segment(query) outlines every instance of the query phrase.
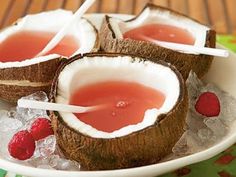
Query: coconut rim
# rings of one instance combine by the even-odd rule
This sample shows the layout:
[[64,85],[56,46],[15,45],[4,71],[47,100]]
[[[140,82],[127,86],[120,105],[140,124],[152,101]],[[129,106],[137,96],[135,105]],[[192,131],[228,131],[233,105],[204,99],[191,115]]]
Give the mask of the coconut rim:
[[[177,69],[173,66],[163,61],[159,61],[153,64],[161,65],[168,68],[169,69],[175,74],[176,78],[178,81],[179,91],[177,99],[173,105],[172,105],[171,109],[166,112],[162,112],[158,114],[155,118],[155,122],[147,126],[145,126],[139,129],[134,131],[130,131],[127,133],[122,135],[116,136],[111,136],[111,133],[103,132],[110,135],[106,136],[96,136],[88,134],[85,133],[87,132],[81,132],[79,129],[69,125],[64,119],[62,114],[60,112],[54,111],[50,111],[50,113],[56,115],[60,122],[66,126],[71,130],[76,133],[78,133],[82,134],[87,137],[99,139],[104,139],[121,138],[125,136],[133,134],[144,130],[153,126],[158,126],[158,124],[162,122],[165,118],[175,110],[183,100],[184,99],[183,97],[185,93],[185,83],[182,77],[182,76]],[[122,54],[118,53],[105,53],[99,52],[101,53],[89,53],[82,55],[78,55],[72,58],[68,61],[61,65],[59,69],[58,69],[53,81],[50,94],[50,102],[56,102],[56,100],[58,92],[58,82],[60,74],[66,66],[75,61],[83,59],[85,57],[115,57],[119,56],[124,57],[131,57],[132,61],[137,58],[142,62],[147,62],[154,63],[150,61],[133,55]],[[74,118],[78,120],[78,118],[72,113],[70,113]],[[99,131],[92,127],[92,129],[94,129],[99,132]],[[91,127],[91,126],[86,124],[86,125]],[[137,124],[133,125],[136,126]],[[124,128],[128,127],[126,126],[127,127],[122,127]]]
[[[147,18],[151,17],[157,19],[157,23],[162,24],[166,24],[168,25],[170,21],[172,22],[173,26],[181,28],[187,30],[195,39],[194,46],[198,47],[202,47],[206,46],[207,34],[211,29],[207,26],[201,23],[196,20],[185,15],[165,7],[158,6],[151,3],[147,3],[146,5],[140,13],[132,19],[124,21],[117,18],[106,15],[104,19],[108,22],[108,26],[112,33],[112,37],[115,39],[126,40],[122,37],[125,32],[137,27],[141,26],[144,24],[152,24],[156,22],[151,21],[147,21]],[[196,54],[198,53],[190,52],[185,52],[188,53],[192,54]],[[145,41],[139,41],[142,42],[146,42],[150,43],[151,42]],[[128,40],[132,40],[134,39],[130,39]],[[185,26],[185,28],[182,27]],[[186,23],[183,22],[188,22]]]
[[[98,32],[97,30],[91,22],[85,18],[80,19],[82,20],[77,21],[74,25],[72,30],[67,34],[71,35],[78,41],[79,49],[74,52],[70,57],[67,57],[56,54],[51,54],[43,56],[25,59],[21,61],[5,62],[0,62],[0,69],[18,67],[28,66],[54,59],[63,58],[68,58],[72,57],[76,55],[98,50],[99,47]],[[4,41],[7,37],[20,31],[31,31],[48,32],[52,32],[56,33],[67,20],[73,15],[72,11],[63,10],[59,9],[57,10],[47,11],[31,15],[27,15],[19,20],[14,24],[0,31],[0,42]],[[45,20],[41,19],[41,24],[43,20],[43,22],[47,21],[49,27],[40,28],[38,29],[40,22],[40,17],[45,16]],[[56,22],[53,27],[50,27],[50,20],[46,18],[54,19],[53,21]],[[92,40],[87,40],[88,35]],[[38,24],[33,21],[37,21],[38,18]],[[83,28],[79,28],[79,26],[83,26]],[[55,18],[61,18],[59,20]],[[59,17],[56,16],[59,15]]]

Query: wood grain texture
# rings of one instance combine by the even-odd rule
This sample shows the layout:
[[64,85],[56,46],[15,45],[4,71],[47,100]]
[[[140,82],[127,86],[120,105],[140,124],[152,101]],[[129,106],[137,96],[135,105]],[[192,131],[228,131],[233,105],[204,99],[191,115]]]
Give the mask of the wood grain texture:
[[0,25],[2,26],[4,22],[4,20],[8,14],[9,8],[11,8],[12,0],[6,0],[1,2],[0,18]]
[[170,4],[169,3],[170,8],[182,13],[187,15],[188,13],[188,11],[187,0],[174,0],[169,2]]
[[67,10],[69,10],[76,11],[80,5],[81,4],[81,0],[66,0],[63,8]]
[[139,14],[140,12],[146,4],[147,3],[152,1],[150,0],[135,0],[134,7],[134,14]]
[[100,12],[100,8],[101,0],[97,0],[88,10],[87,13],[95,13]]
[[195,19],[205,24],[209,24],[208,14],[207,11],[207,6],[206,8],[204,1],[206,0],[189,0],[188,3],[189,12],[189,16],[190,16]]
[[47,2],[45,10],[52,10],[60,8],[62,8],[64,1],[65,0],[48,0],[48,2]]
[[154,4],[166,7],[170,7],[169,6],[170,1],[168,0],[152,0],[152,4],[153,2]]
[[5,17],[3,25],[2,25],[3,27],[8,26],[14,22],[19,18],[23,16],[27,13],[27,9],[30,2],[30,0],[15,0],[17,1],[13,1],[10,8],[6,10],[10,11],[8,13],[7,11],[7,16]]
[[106,13],[114,13],[118,12],[117,9],[118,5],[118,1],[116,0],[100,0],[101,2],[100,7],[100,11]]
[[234,0],[226,0],[225,3],[226,1],[226,6],[227,12],[229,23],[229,32],[235,34],[236,36],[236,1]]
[[211,26],[219,33],[227,33],[228,31],[226,20],[226,17],[225,12],[223,6],[223,1],[221,0],[208,0],[208,6],[207,4],[208,9],[209,21]]
[[121,13],[128,14],[132,14],[134,10],[134,5],[133,7],[134,1],[135,0],[127,0],[129,1],[125,0],[119,0],[118,3],[118,12]]
[[[190,16],[197,20],[214,28],[219,33],[231,33],[236,34],[236,0],[96,0],[95,4],[88,10],[88,13],[117,13],[134,14],[138,14],[143,8],[147,2],[151,2],[158,5],[166,7],[173,8],[172,9]],[[85,0],[0,0],[0,28],[2,28],[9,25],[19,18],[27,14],[38,13],[45,10],[53,10],[58,8],[62,8],[74,11],[78,9],[81,4]]]
[[27,13],[31,14],[36,13],[38,13],[44,10],[45,6],[47,2],[47,0],[32,0],[31,4],[29,6]]

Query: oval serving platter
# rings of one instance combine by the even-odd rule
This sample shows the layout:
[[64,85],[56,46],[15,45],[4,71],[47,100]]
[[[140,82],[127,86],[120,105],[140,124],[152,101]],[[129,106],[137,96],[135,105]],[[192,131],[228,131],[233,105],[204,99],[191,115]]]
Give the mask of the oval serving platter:
[[[120,177],[126,176],[130,177],[157,176],[165,173],[182,167],[191,164],[205,160],[210,158],[219,153],[223,151],[236,142],[236,121],[232,125],[228,134],[222,141],[208,149],[194,154],[177,159],[151,165],[134,168],[124,169],[118,170],[96,171],[60,171],[36,168],[25,166],[5,160],[0,157],[0,168],[19,174],[32,177],[40,176],[41,177],[69,177],[111,177],[109,176]],[[236,55],[230,52],[230,55],[227,59],[217,58],[216,57],[214,61],[209,72],[204,79],[205,81],[214,83],[218,86],[225,91],[229,92],[232,96],[236,97],[236,77],[232,77],[236,75]],[[87,14],[86,17],[99,29],[100,25],[101,25],[104,14]],[[113,14],[111,15],[126,20],[131,18],[134,16],[122,14]],[[11,106],[5,102],[0,101],[0,109],[6,109]],[[222,47],[218,45],[219,48],[223,48]]]

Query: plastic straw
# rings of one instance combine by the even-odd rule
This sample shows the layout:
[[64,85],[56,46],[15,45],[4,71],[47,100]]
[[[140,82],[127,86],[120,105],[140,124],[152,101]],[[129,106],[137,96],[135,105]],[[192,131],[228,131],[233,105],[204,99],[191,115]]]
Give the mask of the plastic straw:
[[189,45],[176,43],[160,41],[149,38],[147,38],[147,40],[158,45],[175,50],[182,52],[193,53],[209,55],[221,57],[228,57],[229,55],[229,51],[227,50],[213,48],[203,47],[198,47],[193,45]]
[[99,106],[84,107],[80,106],[70,105],[54,103],[38,101],[33,100],[19,99],[17,103],[18,107],[24,108],[39,109],[46,110],[59,111],[64,112],[79,113],[83,113],[91,111],[94,111],[98,109],[100,109],[104,106],[99,105]]
[[81,18],[84,14],[92,5],[95,1],[96,0],[86,0],[80,7],[73,15],[71,18],[63,27],[53,38],[40,53],[38,53],[36,57],[41,56],[45,54],[56,46],[64,37],[67,33],[71,26],[74,24],[75,20],[77,20]]

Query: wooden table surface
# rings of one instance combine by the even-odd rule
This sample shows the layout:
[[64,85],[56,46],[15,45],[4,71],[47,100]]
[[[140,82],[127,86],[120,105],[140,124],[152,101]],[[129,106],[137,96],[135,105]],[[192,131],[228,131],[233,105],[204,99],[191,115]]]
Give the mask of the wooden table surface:
[[[97,0],[95,4],[89,9],[89,13],[101,12],[104,13],[116,13],[137,14],[143,7],[147,2],[151,2],[160,5],[168,7],[188,15],[210,26],[215,29],[219,33],[225,33],[236,34],[236,0]],[[18,18],[30,13],[36,13],[49,10],[60,8],[68,9],[73,11],[77,9],[84,0],[0,0],[0,29],[11,24]]]

